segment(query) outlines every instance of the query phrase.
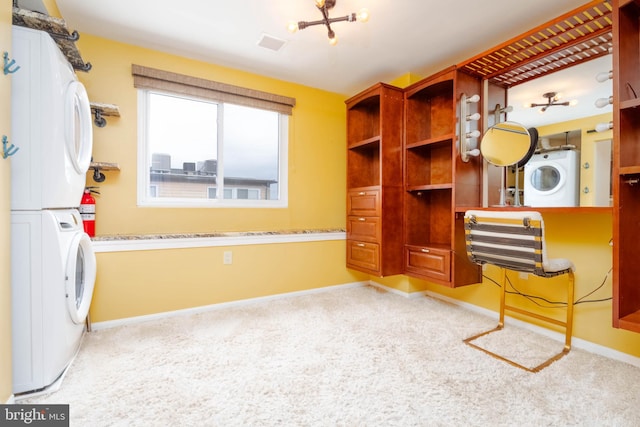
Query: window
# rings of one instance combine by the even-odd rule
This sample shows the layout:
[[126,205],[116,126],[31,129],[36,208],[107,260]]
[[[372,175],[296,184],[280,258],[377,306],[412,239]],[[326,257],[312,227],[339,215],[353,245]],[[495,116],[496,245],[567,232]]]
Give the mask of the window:
[[[225,96],[226,85],[144,68],[140,74],[162,73],[175,80],[188,79],[202,85],[214,83],[216,90],[212,92],[210,87],[194,91],[191,83],[186,90],[177,90],[174,83],[167,87],[167,79],[152,79],[152,85],[143,79],[142,84],[134,66],[134,82],[138,88],[139,115],[138,202],[142,206],[193,207],[287,207],[287,168],[288,118],[295,100],[286,98],[290,108],[274,107],[260,100],[256,102],[255,91],[233,87],[232,96]],[[243,90],[252,95],[246,99],[238,96]]]

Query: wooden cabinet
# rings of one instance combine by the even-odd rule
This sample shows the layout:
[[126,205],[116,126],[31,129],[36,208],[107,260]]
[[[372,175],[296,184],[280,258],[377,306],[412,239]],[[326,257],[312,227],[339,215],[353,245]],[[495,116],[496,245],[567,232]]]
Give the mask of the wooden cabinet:
[[640,1],[626,0],[614,0],[613,5],[613,34],[614,52],[613,57],[614,143],[613,192],[614,205],[613,226],[613,323],[615,327],[640,332],[640,264],[637,259],[640,236],[640,54]]
[[404,103],[405,136],[403,146],[404,164],[404,270],[407,275],[452,287],[481,282],[480,269],[466,258],[462,213],[456,214],[456,206],[479,206],[481,193],[481,159],[472,156],[468,162],[462,162],[457,149],[458,138],[466,136],[456,134],[459,121],[466,119],[458,117],[458,102],[462,94],[468,96],[481,93],[481,81],[452,67],[405,88]]
[[346,101],[347,111],[347,266],[379,277],[403,273],[402,250],[402,142],[403,122],[402,117],[403,93],[401,89],[383,83],[379,83]]

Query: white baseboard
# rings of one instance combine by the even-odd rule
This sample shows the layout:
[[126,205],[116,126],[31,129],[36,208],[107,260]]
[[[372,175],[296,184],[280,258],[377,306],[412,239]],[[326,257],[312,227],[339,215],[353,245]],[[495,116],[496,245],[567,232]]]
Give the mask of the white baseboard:
[[[382,285],[373,281],[369,281],[371,285],[408,298],[415,298],[425,295],[442,300],[470,311],[490,317],[498,319],[498,313],[494,311],[433,292],[429,291],[408,293]],[[572,347],[577,348],[602,356],[638,367],[640,367],[640,358],[579,338],[572,337]],[[564,342],[564,334],[559,333],[506,315],[510,324],[550,338],[560,342]]]
[[109,321],[97,322],[91,324],[91,330],[93,331],[127,325],[135,324],[148,321],[180,316],[195,314],[232,307],[244,306],[262,302],[285,298],[307,295],[331,291],[338,289],[352,288],[365,286],[370,283],[366,281],[364,282],[356,282],[313,289],[266,296],[203,306],[154,314],[126,318]]

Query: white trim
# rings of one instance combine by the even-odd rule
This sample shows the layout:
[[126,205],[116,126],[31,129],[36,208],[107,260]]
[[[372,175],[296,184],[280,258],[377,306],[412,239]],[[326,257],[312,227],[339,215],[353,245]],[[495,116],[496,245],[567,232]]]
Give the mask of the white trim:
[[15,395],[11,394],[9,398],[5,403],[6,404],[15,404]]
[[[635,366],[640,368],[640,358],[580,338],[572,337],[572,347]],[[473,312],[490,317],[495,317],[497,322],[497,312],[485,308],[452,298],[430,291],[417,292],[409,293],[390,288],[370,280],[370,285],[375,286],[408,298],[420,297],[424,295],[447,302]],[[515,326],[544,336],[559,342],[564,342],[565,335],[506,315],[505,317],[509,319],[509,323]]]
[[90,330],[94,331],[127,325],[135,324],[153,320],[157,320],[179,316],[183,316],[196,314],[234,307],[241,307],[257,303],[270,301],[280,299],[320,293],[341,289],[362,287],[370,284],[366,282],[355,282],[347,284],[329,286],[320,288],[316,288],[308,290],[291,292],[266,296],[214,304],[210,305],[153,314],[93,323]]
[[206,237],[160,238],[149,238],[114,240],[93,240],[92,245],[95,253],[135,251],[148,250],[179,249],[184,248],[233,246],[286,243],[293,243],[338,240],[346,240],[346,232],[319,232],[315,233],[269,234],[252,235],[248,234],[235,236],[229,235]]

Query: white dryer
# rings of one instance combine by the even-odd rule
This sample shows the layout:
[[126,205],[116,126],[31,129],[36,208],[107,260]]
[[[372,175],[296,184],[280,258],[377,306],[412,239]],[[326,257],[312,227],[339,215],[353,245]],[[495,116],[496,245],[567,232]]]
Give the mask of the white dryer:
[[524,168],[524,205],[535,207],[570,207],[579,205],[579,169],[580,153],[576,150],[556,150],[533,155]]
[[13,394],[29,393],[47,388],[56,382],[66,370],[79,348],[85,328],[85,323],[92,297],[96,274],[96,260],[90,238],[84,232],[79,212],[74,209],[64,210],[16,211],[11,213],[11,244],[12,322]]
[[73,69],[51,37],[45,32],[13,25],[12,54],[20,68],[12,77],[11,95],[12,123],[12,143],[21,149],[12,157],[12,179],[11,210],[29,210],[59,208],[78,208],[86,182],[86,173],[90,165],[93,141],[91,110],[87,94],[83,85],[78,81]]

